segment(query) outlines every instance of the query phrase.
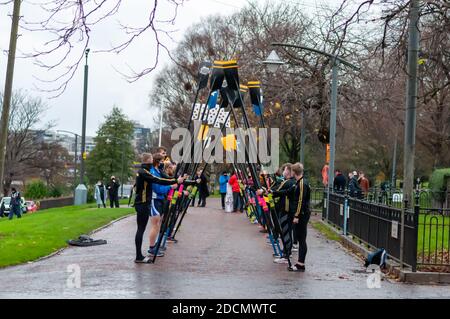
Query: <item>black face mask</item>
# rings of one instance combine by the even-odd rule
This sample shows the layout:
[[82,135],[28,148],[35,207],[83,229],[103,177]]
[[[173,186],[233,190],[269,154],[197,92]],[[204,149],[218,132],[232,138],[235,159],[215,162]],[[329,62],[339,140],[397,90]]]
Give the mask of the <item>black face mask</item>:
[[150,170],[152,166],[152,164],[148,163],[150,164],[142,164],[142,168],[147,169],[145,170]]

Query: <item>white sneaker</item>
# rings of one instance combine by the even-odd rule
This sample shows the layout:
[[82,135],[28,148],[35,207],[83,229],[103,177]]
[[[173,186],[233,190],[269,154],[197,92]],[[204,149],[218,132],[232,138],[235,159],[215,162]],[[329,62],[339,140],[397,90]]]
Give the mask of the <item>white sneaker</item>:
[[294,252],[298,252],[299,247],[297,243],[297,245],[294,244],[292,248],[293,253]]
[[276,258],[275,260],[274,258],[274,263],[279,264],[288,264],[288,262],[287,258]]

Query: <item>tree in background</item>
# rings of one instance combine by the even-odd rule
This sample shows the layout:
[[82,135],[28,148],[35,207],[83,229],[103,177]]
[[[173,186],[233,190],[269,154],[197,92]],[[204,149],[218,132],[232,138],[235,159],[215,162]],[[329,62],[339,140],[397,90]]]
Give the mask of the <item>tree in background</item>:
[[40,141],[40,134],[51,128],[54,123],[47,123],[41,126],[40,120],[47,110],[47,107],[40,98],[36,98],[23,91],[14,91],[12,98],[12,106],[10,112],[10,118],[8,132],[6,157],[4,187],[8,191],[14,179],[25,182],[30,176],[34,175],[39,176],[41,172],[36,164],[41,165],[39,153],[42,141]]
[[[276,42],[298,44],[337,54],[361,67],[361,73],[340,68],[336,166],[344,171],[363,170],[372,181],[377,175],[389,180],[393,166],[393,149],[397,138],[397,172],[401,172],[403,164],[401,160],[405,117],[406,47],[408,0],[361,0],[357,1],[343,0],[338,8],[323,8],[313,16],[307,16],[301,6],[288,2],[249,3],[247,7],[227,16],[207,18],[189,29],[172,56],[176,63],[168,66],[157,76],[155,88],[150,96],[152,105],[159,106],[162,102],[166,110],[164,121],[168,129],[186,126],[194,93],[194,79],[200,62],[227,59],[239,60],[241,83],[257,79],[261,81],[264,93],[266,126],[280,128],[280,152],[283,161],[296,162],[299,157],[301,113],[305,114],[307,135],[306,146],[306,166],[310,177],[318,176],[325,160],[325,147],[316,137],[318,130],[329,127],[331,69],[332,60],[303,50],[277,48],[280,57],[288,63],[275,74],[268,73],[262,62],[273,48],[270,44]],[[450,101],[450,73],[448,68],[450,56],[449,19],[450,6],[444,1],[428,0],[422,3],[420,78],[417,127],[417,151],[416,176],[428,176],[435,167],[446,167],[450,165],[450,116],[448,105]],[[249,110],[251,124],[256,125],[256,119]],[[202,95],[201,102],[208,98]]]
[[120,180],[122,171],[122,154],[124,162],[123,165],[124,177],[127,181],[132,174],[131,165],[135,157],[134,149],[131,142],[133,137],[133,122],[128,119],[119,107],[113,107],[111,113],[106,116],[105,120],[98,130],[95,139],[96,146],[86,159],[87,174],[90,184],[95,183],[99,180],[107,181],[113,175]]
[[52,188],[65,185],[72,179],[67,168],[67,163],[71,163],[73,159],[65,148],[57,142],[52,142],[50,143],[41,143],[35,146],[37,150],[36,155],[28,164],[29,167],[37,170],[40,178],[45,180],[47,187]]

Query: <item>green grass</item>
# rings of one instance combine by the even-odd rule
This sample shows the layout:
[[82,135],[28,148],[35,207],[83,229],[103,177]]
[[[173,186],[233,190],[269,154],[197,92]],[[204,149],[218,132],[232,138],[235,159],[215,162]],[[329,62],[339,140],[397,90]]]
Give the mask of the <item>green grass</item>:
[[133,212],[132,208],[108,209],[97,209],[95,203],[94,205],[74,206],[45,210],[32,214],[27,214],[21,219],[14,218],[11,222],[5,218],[0,219],[0,267],[11,266],[35,260],[48,255],[62,248],[67,246],[66,240],[74,239],[83,234],[87,234],[96,229],[114,220],[129,214]]
[[437,251],[449,251],[450,221],[450,217],[438,216],[429,216],[421,214],[419,218],[418,246],[418,254],[422,253],[423,248],[426,253],[433,253]]
[[312,226],[321,233],[329,240],[338,241],[340,241],[340,236],[330,228],[331,226],[326,225],[319,221],[315,221],[311,222]]

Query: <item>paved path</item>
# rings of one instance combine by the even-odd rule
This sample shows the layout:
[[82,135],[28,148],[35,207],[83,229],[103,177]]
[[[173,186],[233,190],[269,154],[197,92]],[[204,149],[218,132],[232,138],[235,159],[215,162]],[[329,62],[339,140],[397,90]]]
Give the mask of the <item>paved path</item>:
[[[179,243],[170,245],[165,257],[158,260],[156,265],[137,265],[133,263],[134,251],[135,217],[127,218],[97,233],[95,237],[108,240],[108,245],[85,248],[69,248],[57,256],[35,263],[0,270],[0,298],[189,298],[450,298],[450,286],[419,286],[383,281],[381,289],[368,289],[362,262],[351,255],[337,243],[326,240],[321,234],[310,228],[308,237],[309,253],[307,260],[307,273],[289,273],[284,265],[277,265],[272,262],[271,249],[266,243],[263,235],[240,214],[225,214],[218,209],[218,200],[210,199],[207,208],[190,209],[178,237]],[[67,289],[68,265],[80,265],[81,273],[81,289]]]

